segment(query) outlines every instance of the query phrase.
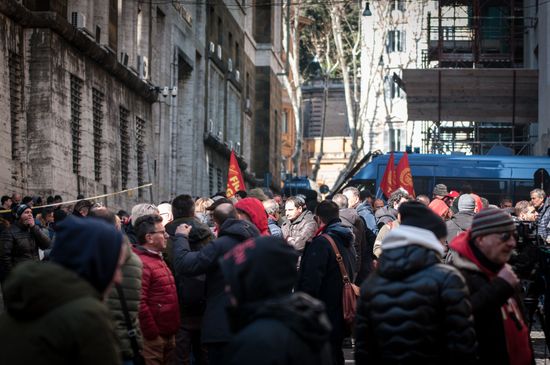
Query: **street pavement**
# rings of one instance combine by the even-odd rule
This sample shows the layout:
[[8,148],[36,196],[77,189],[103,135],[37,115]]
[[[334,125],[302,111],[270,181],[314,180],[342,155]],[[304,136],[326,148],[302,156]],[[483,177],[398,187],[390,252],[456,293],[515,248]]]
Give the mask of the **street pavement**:
[[[531,332],[531,336],[535,355],[536,365],[550,365],[550,353],[545,345],[545,340],[543,331],[537,323],[535,323]],[[353,350],[348,348],[344,348],[345,365],[355,364],[353,354]]]

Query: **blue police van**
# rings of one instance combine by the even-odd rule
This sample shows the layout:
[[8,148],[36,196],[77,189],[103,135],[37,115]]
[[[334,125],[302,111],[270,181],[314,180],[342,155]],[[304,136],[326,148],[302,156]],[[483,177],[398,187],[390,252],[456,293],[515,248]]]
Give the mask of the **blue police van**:
[[[424,154],[409,154],[408,156],[416,195],[425,194],[431,197],[433,188],[438,183],[446,184],[449,190],[461,191],[466,184],[470,185],[473,192],[488,199],[491,203],[496,204],[504,197],[512,198],[514,203],[520,200],[529,200],[529,192],[536,187],[541,187],[548,192],[549,188],[550,157],[482,155],[446,155]],[[390,154],[384,154],[376,157],[364,167],[350,180],[349,185],[367,188],[378,197],[382,196],[380,185]],[[395,152],[395,167],[404,153]]]

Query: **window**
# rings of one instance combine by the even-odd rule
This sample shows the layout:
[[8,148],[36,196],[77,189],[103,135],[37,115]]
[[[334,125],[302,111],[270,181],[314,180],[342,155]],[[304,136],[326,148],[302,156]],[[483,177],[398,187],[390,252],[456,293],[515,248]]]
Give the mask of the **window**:
[[386,46],[387,53],[396,52],[404,52],[406,49],[405,38],[406,40],[406,32],[398,30],[389,30],[387,35]]
[[384,79],[384,87],[385,97],[389,99],[401,98],[402,94],[402,92],[400,88],[397,83],[393,80],[393,78],[389,76],[385,76]]
[[208,96],[208,122],[209,120],[208,130],[214,137],[221,141],[224,139],[224,104],[225,100],[224,87],[224,77],[221,71],[212,63],[210,63],[208,85],[209,83]]
[[391,10],[394,10],[405,11],[406,7],[405,3],[407,2],[404,0],[392,0],[391,3]]
[[228,94],[227,117],[227,139],[230,143],[230,148],[236,149],[237,143],[241,144],[240,143],[241,139],[241,98],[239,92],[234,88],[232,84],[228,82]]
[[208,166],[208,170],[209,188],[209,195],[213,195],[217,192],[213,190],[215,189],[214,182],[215,177],[214,176],[214,167],[212,163],[209,163]]
[[92,90],[92,101],[93,123],[93,136],[94,158],[94,175],[97,182],[101,181],[101,174],[102,152],[102,134],[104,113],[103,110],[104,98],[104,94],[94,88]]
[[11,151],[12,159],[15,160],[19,159],[20,137],[20,118],[22,114],[23,85],[22,81],[23,79],[22,66],[22,60],[21,55],[10,51],[8,60],[9,74],[10,109],[11,139]]
[[83,81],[74,75],[70,75],[70,91],[71,123],[72,150],[73,172],[78,175],[80,174],[80,164],[81,142],[81,112],[82,90]]
[[[144,168],[145,158],[144,160],[145,152],[145,141],[146,129],[145,131],[146,122],[142,119],[136,116],[136,144],[137,174],[138,186],[142,186],[144,183]],[[138,196],[141,197],[143,196],[143,189],[138,189]]]
[[120,141],[121,161],[120,159],[121,167],[121,185],[122,189],[126,189],[128,185],[129,165],[130,148],[129,129],[129,111],[120,105],[119,109],[120,131]]
[[222,171],[220,168],[216,168],[216,173],[217,177],[216,182],[217,180],[217,192],[225,191],[224,187],[223,186],[223,180]]
[[284,133],[288,133],[288,111],[284,111],[282,114],[281,127],[281,132]]

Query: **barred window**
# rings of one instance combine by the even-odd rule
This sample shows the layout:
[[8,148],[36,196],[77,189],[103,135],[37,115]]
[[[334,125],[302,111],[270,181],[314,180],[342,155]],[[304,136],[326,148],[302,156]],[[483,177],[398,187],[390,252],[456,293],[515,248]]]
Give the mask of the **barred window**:
[[223,187],[223,181],[222,170],[219,168],[216,169],[217,175],[217,192],[219,192],[225,190]]
[[82,90],[83,81],[75,75],[70,75],[71,119],[72,152],[73,171],[76,175],[80,174],[80,164],[81,142],[81,112]]
[[20,156],[19,147],[20,149],[20,119],[22,112],[23,86],[22,79],[23,81],[22,66],[22,56],[10,50],[8,59],[9,75],[10,107],[11,139],[11,149],[12,159],[17,160]]
[[[145,128],[146,122],[142,119],[136,116],[136,138],[137,160],[137,174],[138,186],[144,185],[144,172],[145,140]],[[141,197],[143,196],[143,189],[138,189],[138,196]]]
[[92,90],[92,98],[93,106],[92,104],[93,114],[93,136],[94,158],[94,173],[96,181],[101,181],[102,145],[102,134],[104,114],[103,107],[104,109],[104,94],[94,88]]
[[129,110],[121,106],[119,108],[120,130],[120,139],[121,161],[120,159],[121,167],[121,185],[122,189],[126,189],[128,185],[129,166],[130,148],[130,141],[129,120],[128,122],[129,114]]
[[211,195],[215,194],[214,188],[215,190],[214,181],[214,167],[212,163],[209,163],[208,166],[208,170],[209,188],[209,195]]

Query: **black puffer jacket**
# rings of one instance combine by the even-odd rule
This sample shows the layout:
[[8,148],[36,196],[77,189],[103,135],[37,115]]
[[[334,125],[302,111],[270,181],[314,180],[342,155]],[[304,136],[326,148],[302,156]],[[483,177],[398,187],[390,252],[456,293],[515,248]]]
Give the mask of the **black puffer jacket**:
[[28,260],[39,261],[39,248],[44,250],[50,248],[51,242],[49,238],[43,234],[39,227],[35,225],[31,228],[25,227],[18,223],[14,223],[9,228],[4,230],[0,235],[0,281],[4,281],[15,265]]
[[266,365],[321,365],[330,364],[330,348],[328,344],[330,326],[326,317],[322,303],[303,293],[298,292],[286,297],[251,304],[231,314],[235,328],[238,332],[226,349],[226,364],[235,365],[261,364]]
[[390,232],[384,241],[384,246],[392,242],[393,247],[385,247],[379,261],[379,268],[371,274],[362,287],[356,320],[356,364],[468,364],[475,363],[476,351],[476,341],[471,306],[467,298],[468,292],[464,279],[457,270],[441,263],[442,246],[430,231],[410,226],[402,226]]

